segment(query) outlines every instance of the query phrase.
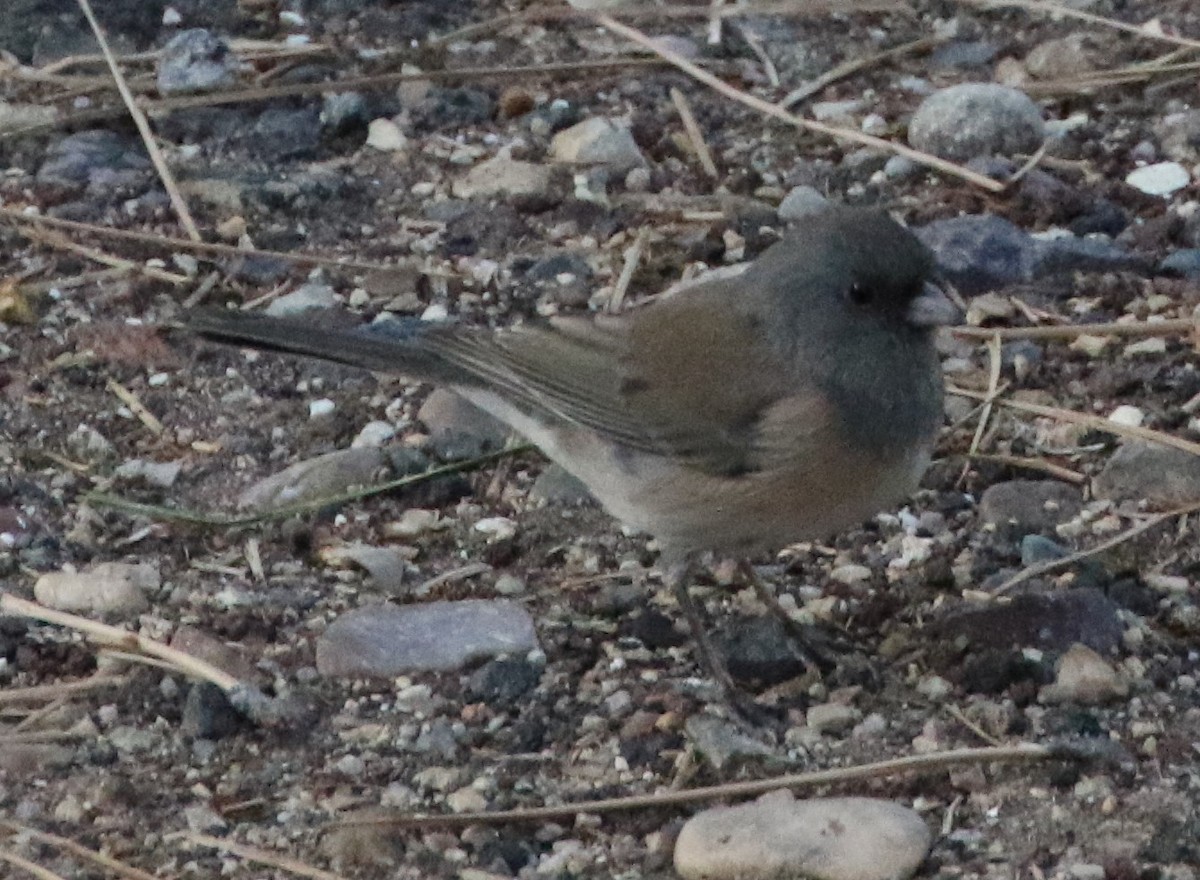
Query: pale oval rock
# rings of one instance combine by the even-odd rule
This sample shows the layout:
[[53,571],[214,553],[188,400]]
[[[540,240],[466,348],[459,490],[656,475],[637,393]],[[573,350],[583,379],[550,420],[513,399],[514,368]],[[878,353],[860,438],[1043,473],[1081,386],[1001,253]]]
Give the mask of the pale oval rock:
[[747,804],[709,809],[694,816],[683,826],[676,844],[674,856],[676,870],[684,880],[782,880],[786,878],[809,878],[813,880],[900,880],[911,876],[925,859],[932,837],[923,820],[914,811],[893,802],[866,798],[824,798],[796,801],[789,792],[778,790]]
[[54,609],[95,613],[139,613],[150,606],[145,592],[158,589],[161,579],[157,567],[149,564],[134,564],[106,562],[84,571],[59,571],[42,575],[35,584],[34,595],[38,602]]

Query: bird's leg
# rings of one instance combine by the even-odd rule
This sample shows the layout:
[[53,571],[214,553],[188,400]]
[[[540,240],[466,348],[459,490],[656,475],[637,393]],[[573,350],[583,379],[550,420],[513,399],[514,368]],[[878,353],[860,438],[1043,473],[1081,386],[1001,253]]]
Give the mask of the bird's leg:
[[688,623],[701,663],[718,683],[725,701],[734,714],[753,728],[759,727],[769,720],[769,715],[742,689],[735,683],[726,666],[710,642],[697,606],[689,590],[691,573],[694,569],[693,560],[689,557],[681,561],[672,563],[666,567],[665,582],[671,589]]
[[811,634],[806,632],[804,627],[795,621],[783,606],[769,586],[759,577],[752,564],[746,560],[738,560],[738,566],[742,576],[753,588],[759,599],[781,623],[790,638],[802,661],[810,669],[818,672],[832,667],[836,663],[823,648],[815,644]]

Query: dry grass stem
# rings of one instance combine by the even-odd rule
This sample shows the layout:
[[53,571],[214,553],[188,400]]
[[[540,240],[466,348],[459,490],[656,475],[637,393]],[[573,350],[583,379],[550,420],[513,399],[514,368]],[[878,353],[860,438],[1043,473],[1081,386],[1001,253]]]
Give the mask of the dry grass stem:
[[719,179],[719,173],[703,134],[686,97],[679,89],[672,87],[670,91],[670,97],[678,113],[697,159],[707,175],[714,180]]
[[[1076,424],[1099,431],[1178,449],[1200,457],[1200,444],[1163,432],[1138,426],[1124,425],[1106,418],[1070,410],[1006,398],[998,398],[995,403],[1010,409],[1065,422]],[[986,394],[970,389],[950,386],[947,393],[982,401],[987,400]]]
[[164,432],[165,427],[145,406],[135,394],[110,376],[106,383],[108,390],[116,396],[153,435],[158,436]]
[[832,68],[823,74],[788,93],[777,105],[784,109],[788,109],[825,89],[832,84],[885,61],[904,55],[927,51],[941,44],[945,39],[941,37],[926,37],[902,44],[875,54],[848,60]]
[[78,681],[0,690],[0,706],[5,705],[42,702],[82,693],[122,686],[129,682],[125,675],[98,674],[89,678]]
[[89,0],[76,0],[95,36],[123,101],[140,134],[152,162],[167,192],[173,208],[188,237],[199,242],[202,238],[170,170],[159,148],[145,115],[139,107],[123,76],[102,29],[92,10]]
[[19,834],[42,843],[65,850],[80,858],[106,869],[127,880],[162,880],[150,874],[111,857],[87,848],[72,840],[11,821],[0,819],[0,829],[6,829],[12,833]]
[[956,327],[949,331],[957,337],[972,339],[990,339],[997,334],[1001,340],[1025,339],[1058,340],[1072,340],[1081,336],[1144,337],[1185,335],[1197,330],[1197,321],[1192,319],[1167,319],[1159,321],[1141,321],[1074,324],[1012,328]]
[[953,750],[930,754],[915,755],[856,766],[785,775],[759,780],[743,781],[696,788],[579,802],[568,804],[499,811],[453,814],[411,814],[379,819],[348,820],[340,824],[432,828],[452,828],[475,824],[500,824],[569,819],[581,813],[591,814],[671,807],[731,798],[754,797],[771,791],[840,784],[866,779],[876,779],[909,772],[932,772],[966,764],[1044,760],[1055,755],[1055,750],[1034,743],[1011,746]]
[[1018,8],[1050,15],[1057,18],[1070,18],[1132,34],[1145,39],[1159,41],[1193,49],[1200,49],[1200,40],[1147,30],[1142,27],[1056,3],[1044,2],[1044,0],[956,0],[961,4],[981,9]]
[[192,843],[235,855],[252,862],[277,868],[302,877],[312,878],[312,880],[346,880],[345,876],[311,866],[296,859],[256,847],[238,843],[231,840],[193,832],[180,832],[166,836],[172,840],[185,840]]
[[1068,567],[1081,561],[1109,550],[1136,537],[1168,520],[1200,510],[1200,502],[1170,511],[1156,514],[1089,549],[1078,551],[1057,559],[1049,560],[1032,566],[1017,573],[1004,582],[993,591],[996,596],[1003,595],[1022,583],[1032,578]]
[[640,261],[647,241],[649,237],[649,230],[643,227],[638,233],[633,243],[625,252],[623,266],[613,289],[606,308],[609,313],[616,313],[622,309],[629,285]]
[[868,146],[906,157],[917,163],[960,178],[991,192],[1002,192],[1006,185],[961,166],[924,152],[852,129],[832,126],[795,115],[776,105],[727,84],[677,53],[663,46],[638,30],[618,22],[608,15],[596,14],[594,19],[604,27],[655,53],[695,79],[729,98],[744,104],[766,115],[807,131],[825,135],[837,140]]
[[243,684],[238,679],[204,661],[148,637],[62,611],[48,608],[37,603],[4,593],[0,598],[0,612],[70,628],[102,644],[141,653],[167,661],[191,677],[207,681],[228,692]]

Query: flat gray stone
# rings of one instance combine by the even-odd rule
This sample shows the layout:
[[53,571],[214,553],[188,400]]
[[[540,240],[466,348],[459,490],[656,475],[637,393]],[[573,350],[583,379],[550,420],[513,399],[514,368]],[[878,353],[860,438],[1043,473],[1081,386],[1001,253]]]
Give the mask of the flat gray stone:
[[915,112],[909,125],[908,138],[913,147],[953,161],[964,162],[977,157],[994,155],[1011,156],[1018,153],[1032,153],[1040,147],[1045,137],[1045,128],[1040,109],[1027,95],[1013,88],[992,83],[964,83],[939,90],[926,98]]
[[788,791],[776,791],[741,806],[711,808],[692,817],[681,829],[674,852],[675,869],[686,880],[783,880],[787,878],[810,878],[814,880],[897,880],[911,876],[922,863],[931,844],[931,832],[917,813],[894,802],[859,797],[829,798],[796,801]]
[[1200,458],[1185,451],[1164,446],[1139,442],[1125,442],[1113,455],[1093,483],[1093,492],[1098,499],[1117,501],[1144,501],[1154,507],[1169,508],[1183,506],[1200,500]]
[[372,483],[380,470],[389,470],[389,458],[383,450],[370,447],[358,447],[330,453],[297,463],[258,482],[243,492],[238,502],[240,507],[261,510],[292,504],[297,504],[337,495],[355,486],[363,486]]
[[385,604],[359,608],[335,620],[318,639],[316,657],[317,670],[326,677],[391,677],[412,671],[440,671],[458,669],[476,660],[506,654],[524,654],[539,647],[532,618],[522,606],[508,601],[464,600],[401,606]]

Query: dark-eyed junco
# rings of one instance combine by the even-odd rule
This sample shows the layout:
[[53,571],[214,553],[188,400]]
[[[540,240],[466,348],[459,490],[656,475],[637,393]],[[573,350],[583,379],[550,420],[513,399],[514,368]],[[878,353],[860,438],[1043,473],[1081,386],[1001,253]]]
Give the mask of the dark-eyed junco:
[[232,312],[195,312],[185,323],[206,337],[247,346],[301,354],[445,385],[511,426],[582,481],[613,516],[658,538],[666,574],[696,630],[699,625],[686,588],[695,555],[708,550],[737,555],[830,535],[877,513],[913,491],[928,463],[942,415],[942,381],[932,330],[959,321],[960,309],[929,280],[933,257],[911,233],[880,211],[838,207],[808,218],[737,277],[708,281],[616,316],[558,318],[498,330],[431,324],[406,341],[325,329],[310,320],[283,320]]

